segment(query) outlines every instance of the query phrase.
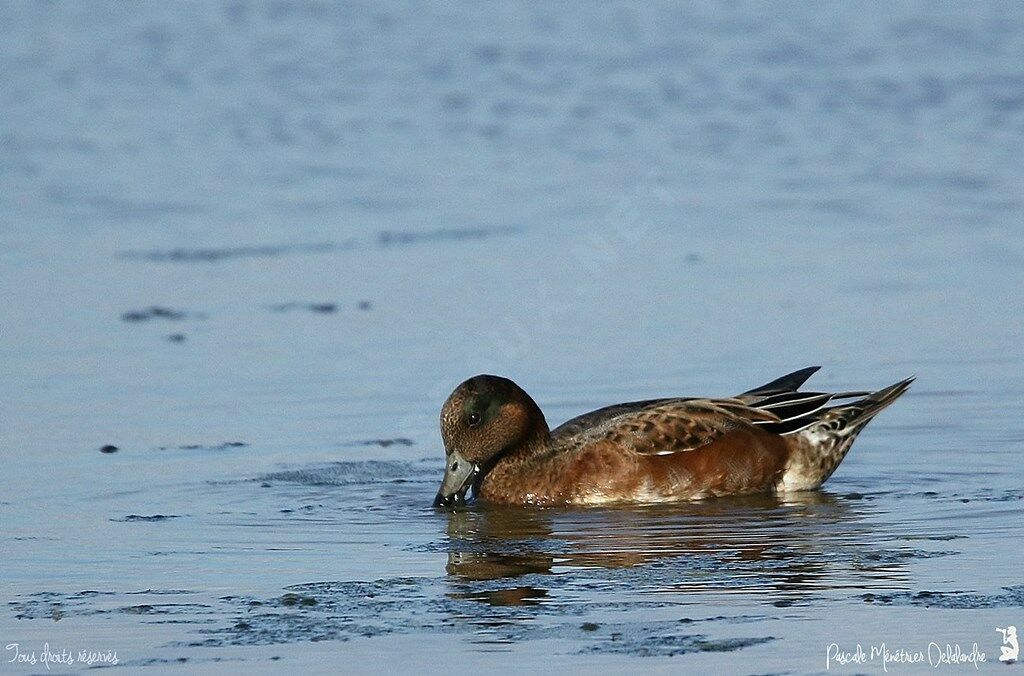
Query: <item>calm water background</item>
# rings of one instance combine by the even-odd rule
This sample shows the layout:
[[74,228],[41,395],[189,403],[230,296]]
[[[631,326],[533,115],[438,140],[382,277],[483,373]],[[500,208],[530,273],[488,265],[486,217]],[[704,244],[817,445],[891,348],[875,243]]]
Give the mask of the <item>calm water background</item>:
[[[983,650],[992,669],[1006,624],[1024,628],[1021,552],[1024,235],[1024,11],[1018,3],[647,4],[550,7],[505,3],[0,2],[0,592],[0,642],[22,649],[116,650],[121,665],[198,670],[438,671],[536,670],[822,672],[828,643],[926,650],[929,641]],[[538,400],[552,424],[600,405],[657,395],[730,395],[797,368],[820,362],[815,388],[876,388],[916,372],[915,389],[871,425],[824,491],[786,503],[756,498],[654,509],[520,511],[475,509],[451,517],[428,508],[441,473],[438,406],[459,380],[482,371],[511,376]]]

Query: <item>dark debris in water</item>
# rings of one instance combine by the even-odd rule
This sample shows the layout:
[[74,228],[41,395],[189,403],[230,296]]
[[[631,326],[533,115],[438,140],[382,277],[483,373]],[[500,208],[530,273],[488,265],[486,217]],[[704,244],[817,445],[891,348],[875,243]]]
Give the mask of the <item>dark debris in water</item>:
[[178,321],[190,318],[205,319],[206,315],[202,313],[189,313],[184,311],[171,309],[166,307],[154,305],[144,309],[127,311],[121,315],[121,319],[126,322],[133,323],[143,322],[155,319],[161,319],[174,321]]
[[283,313],[298,310],[302,310],[320,314],[332,314],[337,312],[338,308],[337,303],[331,302],[293,302],[279,303],[270,305],[266,308],[274,312]]
[[393,483],[397,480],[408,481],[433,481],[437,479],[436,466],[428,466],[422,462],[413,463],[389,461],[360,461],[333,463],[327,465],[276,472],[261,476],[257,480],[263,482],[289,482],[313,486],[335,486],[359,484]]
[[501,227],[444,228],[426,232],[410,231],[394,231],[386,230],[379,233],[377,240],[379,246],[384,247],[442,241],[454,241],[487,238],[497,236],[506,236],[519,233],[521,229],[513,226],[505,226]]
[[279,513],[283,513],[287,514],[294,513],[298,511],[307,513],[316,511],[316,510],[324,508],[323,504],[308,504],[302,506],[297,509],[285,508],[279,510]]
[[529,586],[514,587],[491,590],[452,593],[450,598],[480,601],[492,606],[519,606],[536,605],[548,597],[549,593],[547,589],[541,589]]
[[888,549],[886,550],[876,550],[860,552],[855,557],[853,561],[854,565],[867,567],[888,564],[896,564],[907,561],[942,557],[958,554],[954,551],[932,551],[912,549]]
[[[597,594],[584,601],[576,596],[554,594],[548,589],[521,583],[513,586],[454,584],[442,578],[396,578],[365,582],[322,582],[290,586],[282,597],[264,600],[237,596],[224,597],[225,615],[220,627],[195,629],[201,638],[183,643],[190,646],[262,645],[324,640],[345,641],[356,638],[420,632],[466,633],[486,635],[488,642],[506,643],[553,638],[562,638],[584,646],[580,652],[617,652],[642,656],[665,656],[693,652],[718,652],[736,650],[772,640],[768,637],[715,639],[681,630],[696,622],[729,624],[738,619],[724,616],[701,619],[618,621],[578,621],[580,615],[634,612],[645,604],[609,602]],[[672,601],[649,602],[651,608],[670,608]]]
[[605,639],[578,652],[585,654],[618,654],[645,657],[668,657],[685,654],[705,652],[731,652],[773,641],[774,637],[757,637],[722,639],[711,639],[701,634],[692,635],[668,633],[646,632],[628,632],[615,631],[609,633]]
[[[987,488],[979,491],[975,494],[971,495],[970,499],[983,502],[1019,502],[1024,500],[1024,490],[1019,489],[1015,490],[995,490]],[[954,497],[963,497],[958,495]]]
[[178,515],[166,515],[162,514],[146,515],[131,514],[124,517],[116,518],[112,518],[109,520],[116,522],[158,522],[165,521],[181,517]]
[[500,236],[509,236],[521,232],[521,228],[514,226],[489,226],[458,228],[444,228],[428,231],[382,230],[372,243],[355,239],[302,244],[246,245],[199,248],[177,248],[165,250],[132,250],[121,252],[119,256],[126,259],[165,263],[216,263],[234,259],[257,258],[277,258],[290,255],[321,254],[355,250],[373,245],[382,248],[432,242],[474,240]]
[[[172,622],[186,624],[200,623],[209,620],[209,616],[214,610],[213,606],[192,601],[172,602],[167,597],[193,594],[194,592],[182,590],[149,590],[121,593],[108,591],[87,590],[66,595],[55,592],[39,592],[8,603],[17,620],[57,620],[66,617],[89,617],[109,615],[135,615],[160,617],[162,622]],[[124,603],[132,596],[152,596],[165,597],[161,602],[139,603]]]
[[905,497],[915,497],[943,501],[954,501],[964,504],[975,502],[1017,502],[1024,501],[1024,489],[999,490],[990,488],[982,488],[970,493],[942,493],[932,490],[909,493]]
[[311,596],[306,596],[289,592],[282,596],[279,600],[280,605],[288,607],[293,606],[309,607],[317,605],[317,600]]
[[99,449],[101,453],[108,454],[116,453],[120,448],[112,444],[108,444],[103,446]]
[[412,439],[401,437],[391,438],[372,439],[353,442],[350,446],[378,446],[383,448],[387,448],[393,446],[410,446],[414,445],[414,441]]
[[183,450],[225,450],[235,448],[249,447],[248,443],[240,441],[228,441],[212,445],[194,444],[187,444],[175,446],[161,446],[156,449],[161,451],[170,449]]
[[[213,664],[233,662],[244,662],[245,660],[239,657],[219,657],[221,656],[199,658],[182,656],[175,658],[150,658],[126,661],[120,664],[130,667],[178,666],[185,664]],[[275,660],[279,658],[273,657],[269,659]]]
[[323,253],[352,249],[356,244],[354,240],[346,242],[328,242],[304,244],[278,245],[262,245],[201,248],[179,248],[167,250],[127,251],[120,254],[122,258],[160,262],[191,263],[209,263],[242,258],[274,258],[294,254]]
[[971,593],[960,591],[933,591],[905,592],[886,594],[865,594],[861,597],[866,603],[884,605],[935,607],[949,609],[967,609],[971,610],[993,608],[1024,608],[1024,585],[1018,586],[1004,587],[1002,593],[988,594]]

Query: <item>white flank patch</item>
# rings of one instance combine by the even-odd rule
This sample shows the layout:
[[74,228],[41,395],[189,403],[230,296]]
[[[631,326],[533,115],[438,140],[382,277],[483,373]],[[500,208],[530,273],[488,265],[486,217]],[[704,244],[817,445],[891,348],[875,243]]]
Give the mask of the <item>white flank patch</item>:
[[777,484],[776,488],[777,492],[790,492],[812,490],[820,486],[821,482],[819,473],[816,471],[808,473],[807,468],[799,465],[791,464],[787,468],[781,481]]

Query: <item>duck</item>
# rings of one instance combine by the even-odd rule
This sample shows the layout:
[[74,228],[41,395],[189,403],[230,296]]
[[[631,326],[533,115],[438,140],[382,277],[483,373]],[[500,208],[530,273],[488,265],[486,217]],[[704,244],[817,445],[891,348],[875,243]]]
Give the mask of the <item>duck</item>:
[[445,472],[433,506],[449,509],[465,505],[468,491],[479,503],[545,507],[682,502],[761,493],[787,493],[817,489],[833,474],[867,423],[909,389],[913,376],[876,391],[818,392],[800,391],[800,387],[821,367],[813,366],[790,373],[758,387],[729,398],[672,397],[621,403],[591,411],[550,429],[540,406],[512,380],[496,375],[479,374],[459,384],[441,407],[440,428],[446,457]]

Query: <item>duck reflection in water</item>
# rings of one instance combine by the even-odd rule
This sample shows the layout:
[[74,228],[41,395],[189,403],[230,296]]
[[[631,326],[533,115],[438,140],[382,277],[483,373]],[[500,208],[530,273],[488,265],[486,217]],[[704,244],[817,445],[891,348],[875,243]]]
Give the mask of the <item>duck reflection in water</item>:
[[[605,509],[521,509],[512,507],[478,506],[447,513],[448,554],[446,570],[455,589],[450,596],[503,606],[543,604],[550,598],[544,575],[577,575],[589,590],[618,589],[626,583],[646,593],[756,591],[767,592],[766,602],[786,607],[828,589],[901,589],[906,579],[905,557],[877,542],[877,534],[862,518],[869,506],[859,495],[839,496],[827,493],[803,493],[783,497],[766,495],[729,498],[684,505]],[[614,571],[642,567],[626,581]],[[513,586],[492,583],[516,580]]]

